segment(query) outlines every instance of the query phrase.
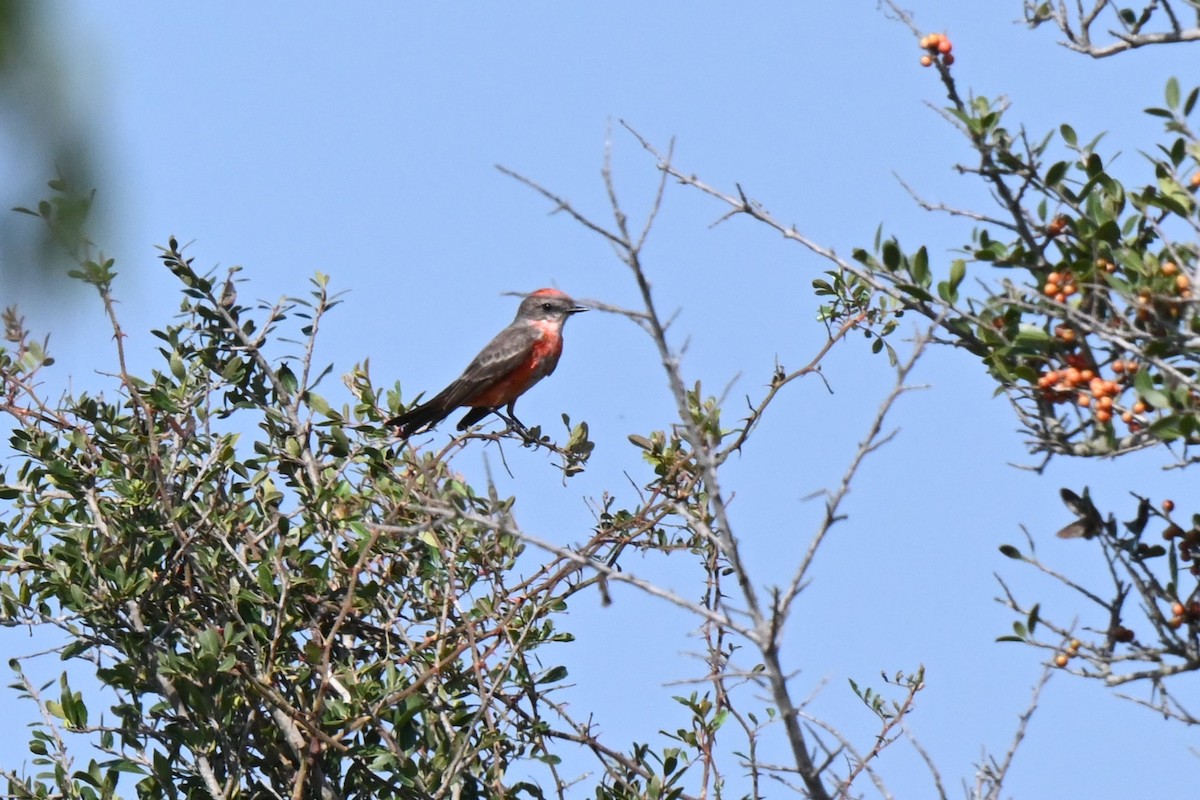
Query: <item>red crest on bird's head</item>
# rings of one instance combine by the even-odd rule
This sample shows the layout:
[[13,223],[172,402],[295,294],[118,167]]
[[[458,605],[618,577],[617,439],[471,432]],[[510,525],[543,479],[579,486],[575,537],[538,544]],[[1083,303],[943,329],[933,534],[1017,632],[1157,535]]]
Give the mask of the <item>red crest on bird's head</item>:
[[542,288],[531,293],[529,296],[534,297],[566,297],[567,295],[563,292],[554,288]]

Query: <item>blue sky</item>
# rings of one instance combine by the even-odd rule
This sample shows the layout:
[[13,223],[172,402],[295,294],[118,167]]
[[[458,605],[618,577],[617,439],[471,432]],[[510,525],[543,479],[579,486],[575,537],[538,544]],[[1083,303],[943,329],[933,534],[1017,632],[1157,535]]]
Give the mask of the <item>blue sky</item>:
[[[634,217],[647,209],[657,181],[653,163],[617,124],[622,119],[662,147],[675,136],[677,164],[726,190],[737,182],[780,217],[842,253],[869,243],[881,221],[908,246],[926,243],[942,269],[970,228],[919,210],[894,178],[897,173],[930,200],[984,208],[987,194],[951,167],[970,153],[935,111],[943,95],[908,31],[869,2],[497,4],[469,8],[385,3],[125,4],[44,2],[44,24],[62,46],[79,113],[97,141],[99,244],[118,264],[122,316],[138,366],[153,365],[154,340],[143,332],[166,323],[178,305],[174,282],[156,260],[154,246],[176,234],[199,265],[244,266],[242,298],[302,293],[318,269],[349,295],[326,322],[322,354],[340,373],[368,357],[377,385],[400,380],[406,396],[441,388],[515,312],[510,292],[554,285],[578,297],[635,306],[636,286],[605,244],[493,167],[503,163],[603,218],[607,204],[599,173],[608,136],[621,197]],[[1059,486],[1084,486],[1120,514],[1132,508],[1125,488],[1185,501],[1190,484],[1149,455],[1111,463],[1055,462],[1042,478],[1009,465],[1029,463],[1012,415],[976,362],[959,352],[933,351],[915,377],[932,388],[903,398],[892,421],[902,433],[865,467],[789,629],[786,653],[801,697],[825,683],[812,708],[868,748],[873,719],[847,689],[846,678],[879,687],[879,674],[926,664],[928,687],[910,724],[951,787],[971,777],[982,746],[1002,754],[1040,670],[1035,651],[993,641],[1009,628],[993,572],[1067,621],[1081,605],[997,554],[1028,525],[1048,562],[1099,582],[1103,564],[1087,544],[1047,538],[1069,519],[1056,496]],[[728,416],[768,381],[775,359],[792,368],[808,361],[823,341],[810,284],[827,265],[748,220],[709,227],[725,210],[689,190],[672,187],[645,256],[660,308],[679,309],[673,344],[686,347],[684,375],[718,393],[735,378]],[[521,419],[554,430],[561,412],[589,422],[598,449],[588,472],[564,486],[543,455],[508,448],[511,480],[482,447],[460,454],[455,467],[479,479],[487,457],[528,531],[563,545],[584,540],[593,521],[588,502],[607,490],[632,503],[630,484],[650,479],[626,437],[668,425],[672,404],[650,340],[620,317],[591,313],[572,320],[560,369],[521,402]],[[1037,134],[1068,121],[1086,138],[1103,130],[1132,174],[1160,127],[1139,110],[1158,102],[1169,74],[1188,82],[1189,52],[1174,46],[1094,63],[1057,47],[1049,30],[1025,31],[1017,0],[983,3],[913,0],[918,25],[951,35],[960,87],[1012,100],[1011,120]],[[892,379],[885,362],[857,342],[836,348],[823,367],[833,394],[816,378],[791,386],[725,477],[738,534],[763,585],[786,579],[815,529],[822,507],[805,497],[836,482]],[[1011,776],[1009,796],[1164,796],[1194,783],[1193,734],[1077,680],[1059,676],[1050,683]],[[560,652],[576,684],[572,708],[597,707],[597,723],[620,746],[683,722],[663,683],[696,675],[694,620],[620,588],[610,609],[577,600],[569,622],[579,643]],[[19,296],[33,329],[49,331],[62,385],[97,387],[111,351],[98,305]],[[930,796],[928,776],[909,747],[897,743],[879,766],[898,797]],[[690,595],[700,590],[678,564],[625,563]],[[0,730],[0,754],[21,753],[25,730]],[[30,712],[0,694],[9,716]]]

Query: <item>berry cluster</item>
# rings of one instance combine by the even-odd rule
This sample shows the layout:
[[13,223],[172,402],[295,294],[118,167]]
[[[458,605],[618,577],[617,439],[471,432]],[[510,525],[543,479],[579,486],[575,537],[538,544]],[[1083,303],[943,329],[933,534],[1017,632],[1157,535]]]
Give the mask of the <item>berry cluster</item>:
[[1061,668],[1065,668],[1068,665],[1069,659],[1077,655],[1082,643],[1077,639],[1071,639],[1067,647],[1064,651],[1057,654],[1054,660],[1055,665]]
[[944,34],[933,33],[925,36],[920,40],[919,45],[921,49],[929,51],[919,59],[922,66],[928,67],[932,65],[936,59],[940,57],[944,65],[948,66],[954,63],[954,57],[952,53],[952,45],[950,41]]
[[[1064,358],[1064,368],[1048,370],[1038,377],[1037,385],[1046,401],[1052,403],[1074,402],[1082,409],[1091,409],[1096,423],[1105,424],[1112,421],[1119,398],[1140,367],[1135,361],[1116,360],[1110,365],[1114,378],[1105,378],[1088,366],[1085,357],[1079,353],[1071,353]],[[1121,413],[1121,419],[1134,431],[1143,423],[1137,418],[1147,410],[1146,404],[1140,400]],[[1061,325],[1056,330],[1056,337],[1066,345],[1072,345],[1077,339],[1077,332],[1069,326]]]
[[[1140,363],[1119,356],[1105,363],[1087,343],[1088,330],[1073,323],[1061,323],[1052,328],[1054,342],[1047,361],[1041,366],[1036,382],[1042,400],[1052,404],[1073,403],[1081,409],[1089,409],[1095,423],[1105,426],[1117,417],[1134,433],[1147,425],[1145,416],[1151,405],[1144,396],[1121,403],[1120,396],[1132,388]],[[1155,334],[1164,333],[1179,320],[1193,296],[1191,277],[1176,262],[1165,260],[1141,275],[1142,286],[1135,290],[1125,313],[1136,328]],[[1104,286],[1104,273],[1111,274],[1119,269],[1110,259],[1098,258],[1093,264],[1083,264],[1081,278],[1067,264],[1046,274],[1039,288],[1042,296],[1056,304],[1077,303],[1081,309],[1096,301],[1094,284]],[[1066,218],[1058,216],[1046,228],[1051,235],[1056,235],[1067,227],[1056,223]],[[1190,403],[1200,408],[1200,394],[1193,394]]]
[[1167,625],[1175,631],[1186,623],[1193,624],[1200,620],[1200,601],[1193,601],[1186,606],[1182,603],[1177,601],[1171,605],[1171,616],[1167,620]]
[[1057,302],[1062,303],[1071,295],[1076,293],[1077,289],[1074,277],[1070,271],[1055,271],[1048,274],[1043,289],[1043,293]]

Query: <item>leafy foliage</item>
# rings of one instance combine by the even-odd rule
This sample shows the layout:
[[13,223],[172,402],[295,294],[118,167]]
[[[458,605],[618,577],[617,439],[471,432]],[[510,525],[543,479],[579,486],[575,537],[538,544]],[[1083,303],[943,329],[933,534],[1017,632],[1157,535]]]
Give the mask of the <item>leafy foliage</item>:
[[[299,784],[340,797],[425,797],[451,788],[460,796],[540,794],[535,786],[505,786],[505,766],[517,759],[551,757],[538,700],[567,678],[565,670],[538,660],[544,645],[571,639],[555,625],[573,588],[569,569],[510,586],[512,566],[524,548],[507,523],[511,500],[479,497],[435,455],[408,451],[398,459],[379,423],[387,414],[364,366],[345,378],[354,403],[335,409],[315,391],[329,371],[312,367],[312,347],[321,319],[337,302],[318,275],[309,296],[255,309],[237,304],[232,273],[224,286],[196,272],[172,239],[162,259],[183,285],[180,322],[155,332],[163,365],[144,378],[122,371],[114,396],[78,395],[53,406],[38,394],[41,371],[51,363],[11,309],[6,318],[8,346],[0,356],[4,409],[17,423],[9,443],[23,458],[1,482],[10,510],[2,525],[0,609],[9,623],[58,626],[70,639],[58,650],[64,660],[89,663],[116,702],[102,715],[62,680],[60,698],[38,701],[66,730],[88,734],[109,759],[69,775],[64,744],[48,725],[35,727],[30,751],[56,770],[10,785],[10,794],[48,792],[46,780],[70,796],[110,796],[118,773],[132,773],[140,796],[225,796],[264,789],[283,795]],[[96,287],[109,310],[113,262],[85,261],[76,276]],[[303,338],[300,352],[271,355],[290,323]],[[27,680],[25,695],[39,699]]]

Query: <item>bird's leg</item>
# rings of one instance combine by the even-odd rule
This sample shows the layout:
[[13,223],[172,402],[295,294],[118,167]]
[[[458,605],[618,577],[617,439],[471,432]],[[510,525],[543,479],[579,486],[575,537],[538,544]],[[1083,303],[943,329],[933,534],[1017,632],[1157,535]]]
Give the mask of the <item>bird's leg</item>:
[[528,429],[515,415],[514,407],[516,402],[509,403],[505,410],[507,414],[502,414],[497,408],[495,412],[498,416],[505,421],[509,428],[519,433],[527,440],[531,439]]

